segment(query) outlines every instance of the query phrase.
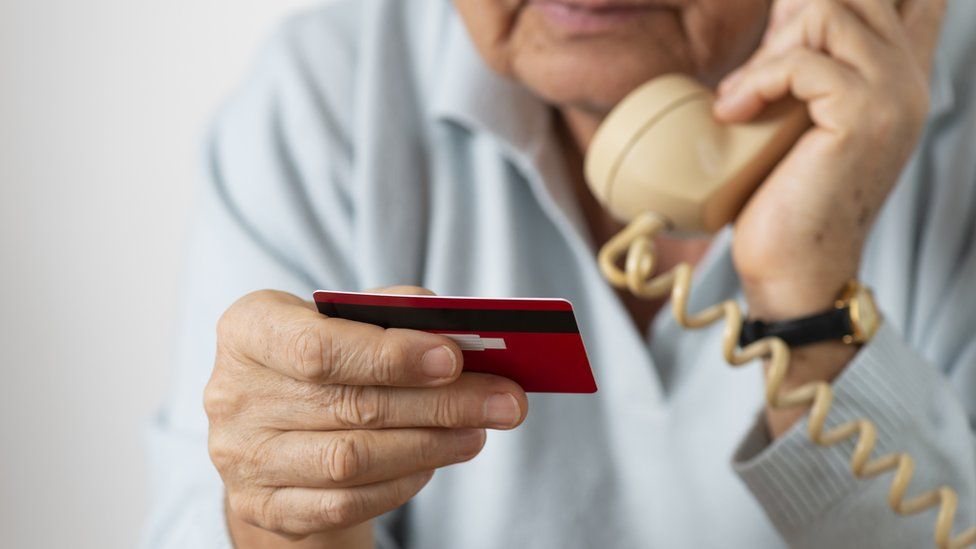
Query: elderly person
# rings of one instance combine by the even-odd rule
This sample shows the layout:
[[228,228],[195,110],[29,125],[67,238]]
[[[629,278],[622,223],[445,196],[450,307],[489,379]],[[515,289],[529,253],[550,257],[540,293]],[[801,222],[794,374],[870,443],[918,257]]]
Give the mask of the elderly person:
[[[853,441],[823,449],[806,438],[804,411],[764,409],[762,367],[730,369],[721,357],[721,325],[695,332],[678,329],[668,309],[612,290],[597,270],[594,251],[620,228],[586,189],[581,162],[599,122],[630,90],[661,73],[687,72],[718,91],[714,117],[729,122],[750,120],[769,103],[791,95],[806,103],[814,124],[761,186],[734,224],[707,238],[657,237],[662,271],[684,260],[696,265],[691,309],[738,298],[751,317],[773,323],[826,311],[851,278],[873,289],[886,321],[870,340],[855,345],[829,339],[795,349],[786,388],[821,379],[831,383],[836,397],[827,423],[867,416],[877,426],[877,454],[907,450],[918,464],[909,494],[946,484],[958,491],[957,531],[976,522],[976,239],[976,116],[974,3],[904,0],[898,8],[883,0],[511,0],[345,0],[295,17],[271,40],[249,78],[218,117],[207,151],[207,182],[191,248],[179,364],[172,396],[153,427],[152,448],[157,493],[146,545],[153,548],[274,547],[361,548],[932,547],[935,510],[900,518],[886,503],[890,475],[859,481],[848,470]],[[525,394],[511,379],[466,372],[458,345],[441,336],[323,317],[307,300],[316,288],[458,295],[563,297],[574,302],[600,391],[592,395]]]

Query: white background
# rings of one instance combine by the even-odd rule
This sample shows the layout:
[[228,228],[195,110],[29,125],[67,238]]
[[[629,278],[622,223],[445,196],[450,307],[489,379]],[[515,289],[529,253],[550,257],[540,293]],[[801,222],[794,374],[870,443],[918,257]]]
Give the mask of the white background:
[[145,424],[166,389],[184,235],[197,175],[200,143],[210,114],[247,68],[254,49],[279,18],[309,0],[0,0],[0,373],[0,548],[107,548],[134,547],[148,506],[142,438]]

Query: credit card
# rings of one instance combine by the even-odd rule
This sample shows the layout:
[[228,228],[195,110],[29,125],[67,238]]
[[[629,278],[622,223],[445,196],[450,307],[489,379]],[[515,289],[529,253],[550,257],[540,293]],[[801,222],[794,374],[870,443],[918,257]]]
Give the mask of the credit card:
[[527,392],[574,393],[595,393],[597,389],[571,303],[563,299],[537,298],[483,298],[318,291],[313,295],[319,312],[327,316],[377,325],[382,327],[419,330],[443,335],[457,342],[463,353],[464,371],[494,374],[515,380]]

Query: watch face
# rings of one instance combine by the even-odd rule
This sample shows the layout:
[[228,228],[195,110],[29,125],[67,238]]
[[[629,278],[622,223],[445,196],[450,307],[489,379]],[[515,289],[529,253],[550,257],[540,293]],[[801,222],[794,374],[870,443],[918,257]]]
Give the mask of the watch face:
[[857,289],[850,302],[851,318],[854,329],[855,341],[864,342],[871,339],[881,324],[881,316],[876,306],[872,292],[866,287],[862,286]]

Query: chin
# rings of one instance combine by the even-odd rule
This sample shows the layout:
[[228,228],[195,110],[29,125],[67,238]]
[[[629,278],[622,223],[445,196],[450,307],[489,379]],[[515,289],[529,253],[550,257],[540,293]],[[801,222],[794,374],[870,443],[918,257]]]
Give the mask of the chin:
[[591,49],[585,52],[528,53],[517,59],[513,66],[514,76],[547,103],[557,107],[578,109],[602,118],[629,93],[644,83],[660,75],[676,72],[693,73],[693,69],[679,59],[667,56],[644,55],[615,51],[595,51]]

